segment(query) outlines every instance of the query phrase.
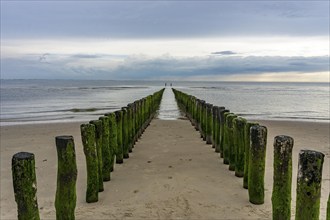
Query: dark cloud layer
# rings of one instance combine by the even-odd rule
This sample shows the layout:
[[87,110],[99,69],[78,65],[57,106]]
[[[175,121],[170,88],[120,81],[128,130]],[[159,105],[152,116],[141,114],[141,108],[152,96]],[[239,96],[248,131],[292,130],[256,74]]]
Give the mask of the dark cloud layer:
[[217,52],[213,52],[210,54],[217,55],[234,55],[238,53],[231,51],[219,51]]
[[[275,73],[297,72],[306,73],[329,71],[329,56],[301,57],[292,57],[270,56],[261,57],[253,56],[246,57],[238,56],[215,56],[187,58],[177,58],[169,56],[164,56],[151,59],[146,59],[139,57],[129,56],[114,68],[110,68],[98,66],[93,66],[89,67],[77,64],[73,65],[71,57],[56,59],[47,63],[42,63],[35,59],[17,59],[9,58],[1,60],[2,72],[2,78],[26,78],[27,74],[31,78],[56,78],[73,79],[77,78],[82,79],[149,79],[171,77],[184,78],[197,76],[201,77],[210,75],[229,76],[239,74],[252,74]],[[85,56],[79,55],[83,60]],[[77,58],[73,61],[77,62]],[[94,59],[90,56],[89,59]]]

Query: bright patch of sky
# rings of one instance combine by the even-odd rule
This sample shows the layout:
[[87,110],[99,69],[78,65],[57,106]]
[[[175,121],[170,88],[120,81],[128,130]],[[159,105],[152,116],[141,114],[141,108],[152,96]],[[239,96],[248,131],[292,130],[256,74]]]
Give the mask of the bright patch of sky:
[[212,80],[267,81],[329,81],[329,1],[194,1],[190,2],[182,1],[135,1],[129,2],[107,1],[1,1],[1,78],[68,78],[91,79],[147,79]]

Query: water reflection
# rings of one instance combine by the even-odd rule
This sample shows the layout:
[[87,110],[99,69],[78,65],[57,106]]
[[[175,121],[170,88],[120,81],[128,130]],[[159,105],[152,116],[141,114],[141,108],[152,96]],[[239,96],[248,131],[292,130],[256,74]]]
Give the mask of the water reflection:
[[160,106],[158,117],[159,119],[166,120],[176,120],[181,117],[181,114],[179,110],[178,106],[171,88],[166,88],[163,94],[162,100]]

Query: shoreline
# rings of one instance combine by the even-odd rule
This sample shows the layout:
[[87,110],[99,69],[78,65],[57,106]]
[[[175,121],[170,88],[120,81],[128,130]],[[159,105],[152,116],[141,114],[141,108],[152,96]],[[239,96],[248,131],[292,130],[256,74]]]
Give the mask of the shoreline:
[[265,182],[265,204],[260,206],[253,205],[248,202],[247,191],[242,188],[242,179],[235,177],[221,161],[210,145],[206,145],[199,137],[199,133],[193,128],[188,120],[164,120],[154,119],[134,148],[130,158],[121,165],[116,165],[111,182],[105,182],[105,191],[99,194],[99,202],[90,204],[85,203],[86,175],[86,167],[80,136],[80,122],[74,122],[16,125],[0,127],[1,165],[1,219],[17,219],[17,207],[14,199],[11,176],[11,156],[20,151],[28,151],[34,153],[36,158],[37,192],[40,213],[40,217],[44,219],[55,219],[55,212],[54,203],[56,186],[57,166],[57,156],[55,144],[55,136],[62,135],[74,135],[78,170],[76,218],[123,219],[135,219],[150,218],[154,219],[175,218],[203,218],[216,219],[220,216],[225,219],[232,218],[250,219],[259,218],[271,218],[272,164],[273,140],[276,135],[288,135],[294,138],[295,142],[293,149],[292,192],[292,216],[294,215],[295,197],[295,191],[299,150],[306,148],[320,151],[325,154],[323,170],[320,219],[325,218],[326,202],[328,198],[330,181],[329,170],[330,161],[329,142],[329,123],[286,121],[255,120],[268,128],[268,137]]
[[[27,125],[28,126],[32,125],[47,124],[53,124],[74,123],[82,123],[90,121],[85,119],[68,120],[64,120],[66,119],[60,120],[55,119],[53,120],[47,120],[27,121],[18,121],[20,120],[14,121],[5,121],[7,120],[1,121],[0,119],[0,127],[15,126],[23,126]],[[236,114],[239,116],[245,118],[249,121],[263,121],[268,122],[266,121],[273,122],[281,122],[286,123],[284,122],[303,123],[315,123],[330,124],[330,119],[311,119],[301,118],[297,119],[287,118],[250,118],[243,116],[245,115]],[[101,116],[103,116],[103,114],[98,114],[100,115],[92,115],[90,119],[91,120],[92,120]],[[176,119],[164,119],[167,120],[180,120],[183,118],[181,117],[180,117]]]

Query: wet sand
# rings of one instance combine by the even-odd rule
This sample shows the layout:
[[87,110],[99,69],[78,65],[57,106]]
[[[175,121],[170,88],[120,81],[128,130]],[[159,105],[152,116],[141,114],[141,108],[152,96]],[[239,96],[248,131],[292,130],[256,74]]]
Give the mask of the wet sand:
[[298,122],[288,121],[259,121],[268,128],[268,137],[265,184],[265,205],[254,205],[248,202],[248,192],[242,186],[242,178],[235,177],[233,172],[229,171],[212,147],[201,140],[198,133],[187,120],[164,120],[154,119],[141,138],[136,144],[129,158],[123,164],[115,166],[111,181],[104,184],[105,190],[99,194],[99,202],[90,204],[85,202],[86,179],[86,167],[80,136],[79,123],[42,124],[30,125],[8,126],[1,127],[1,180],[0,184],[1,196],[1,219],[17,219],[17,213],[12,184],[11,169],[11,159],[13,154],[22,151],[34,152],[36,159],[37,187],[38,201],[41,219],[55,219],[54,201],[55,197],[57,168],[57,156],[55,144],[55,136],[62,135],[73,135],[75,140],[78,171],[76,219],[271,219],[271,211],[273,139],[277,135],[283,134],[292,136],[295,141],[293,159],[292,217],[294,213],[297,169],[298,162],[297,157],[300,149],[311,149],[320,151],[326,154],[323,170],[322,192],[320,218],[325,220],[326,204],[330,188],[329,163],[330,159],[329,150],[329,123]]

